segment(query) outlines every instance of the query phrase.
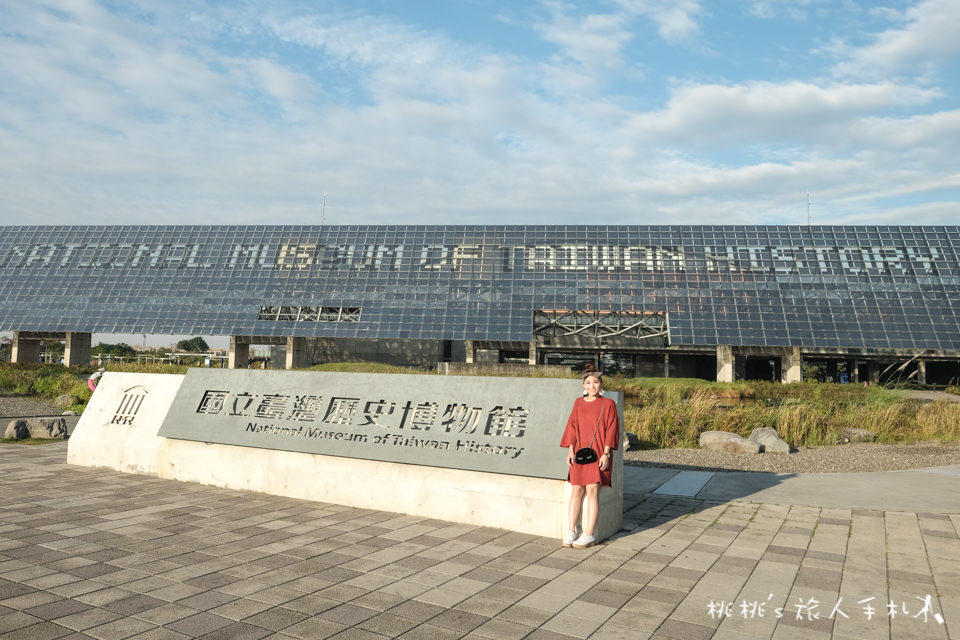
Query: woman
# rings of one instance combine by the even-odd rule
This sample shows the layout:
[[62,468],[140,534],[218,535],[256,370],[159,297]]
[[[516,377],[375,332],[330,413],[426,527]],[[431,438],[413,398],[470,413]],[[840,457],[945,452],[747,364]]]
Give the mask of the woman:
[[[586,548],[593,546],[596,542],[595,531],[599,510],[599,486],[611,486],[612,456],[611,451],[618,448],[619,436],[619,426],[616,402],[602,396],[602,374],[589,363],[581,375],[584,392],[583,396],[575,401],[560,444],[568,448],[567,461],[572,489],[569,503],[568,520],[569,529],[562,541],[563,547]],[[598,460],[580,465],[575,462],[576,451],[587,446],[597,452]],[[576,524],[580,516],[584,495],[587,499],[583,515],[582,533],[578,534]]]

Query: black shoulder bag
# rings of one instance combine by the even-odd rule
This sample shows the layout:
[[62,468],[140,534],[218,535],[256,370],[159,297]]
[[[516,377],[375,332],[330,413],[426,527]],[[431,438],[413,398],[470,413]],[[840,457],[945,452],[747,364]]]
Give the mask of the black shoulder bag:
[[[597,462],[598,458],[598,454],[592,447],[599,425],[602,415],[603,406],[601,403],[601,406],[594,432],[588,447],[581,448],[576,451],[574,460],[576,464],[588,464]],[[597,400],[602,402],[602,397]],[[579,439],[579,429],[578,431],[578,441]]]

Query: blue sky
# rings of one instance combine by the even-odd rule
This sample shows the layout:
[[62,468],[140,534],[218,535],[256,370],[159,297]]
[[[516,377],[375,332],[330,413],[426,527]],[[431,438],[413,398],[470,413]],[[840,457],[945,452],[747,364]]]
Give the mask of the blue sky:
[[811,190],[813,223],[825,224],[960,224],[960,0],[869,2],[814,0],[647,0],[504,2],[490,0],[402,1],[204,2],[200,0],[33,0],[0,4],[0,216],[2,224],[319,224],[324,192],[327,224],[804,224],[807,216],[805,190]]

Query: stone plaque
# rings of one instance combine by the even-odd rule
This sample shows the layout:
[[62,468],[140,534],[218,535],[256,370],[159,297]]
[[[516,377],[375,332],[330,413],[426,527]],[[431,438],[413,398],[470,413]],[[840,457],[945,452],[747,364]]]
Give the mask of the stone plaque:
[[[535,477],[561,479],[568,477],[564,452],[559,443],[567,418],[581,387],[578,380],[321,372],[190,369],[157,435],[168,438]],[[609,396],[622,405],[618,394],[610,392]]]

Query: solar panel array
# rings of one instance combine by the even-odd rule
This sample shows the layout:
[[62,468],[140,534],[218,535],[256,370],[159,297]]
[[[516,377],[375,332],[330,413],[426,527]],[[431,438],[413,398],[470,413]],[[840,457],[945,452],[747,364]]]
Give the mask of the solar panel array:
[[529,341],[534,309],[667,312],[671,345],[716,345],[960,349],[960,227],[794,226],[179,226],[3,226],[0,241],[0,330],[127,333]]

